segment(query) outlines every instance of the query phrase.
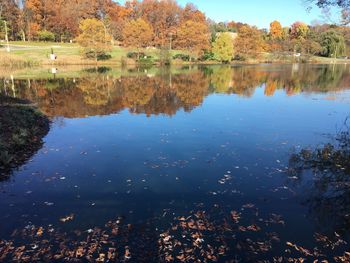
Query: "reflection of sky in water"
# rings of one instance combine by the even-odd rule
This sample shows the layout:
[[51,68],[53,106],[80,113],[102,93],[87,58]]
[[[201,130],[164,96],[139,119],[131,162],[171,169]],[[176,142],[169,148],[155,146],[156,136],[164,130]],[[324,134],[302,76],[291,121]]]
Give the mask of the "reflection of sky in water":
[[[184,210],[194,202],[212,203],[217,202],[233,206],[249,203],[257,204],[263,214],[274,213],[282,214],[289,225],[289,229],[284,229],[286,237],[302,238],[312,233],[315,227],[307,216],[307,209],[298,202],[304,188],[292,189],[286,183],[285,174],[280,172],[288,166],[288,160],[294,149],[321,144],[328,140],[325,134],[334,134],[349,113],[349,104],[337,99],[330,100],[327,93],[316,93],[288,96],[280,90],[270,97],[264,96],[264,89],[260,86],[250,98],[235,95],[217,94],[208,95],[201,105],[188,112],[180,110],[173,116],[160,115],[147,117],[144,113],[136,115],[124,110],[116,114],[83,118],[59,118],[54,122],[42,148],[29,163],[19,169],[8,182],[2,184],[0,229],[7,230],[32,222],[38,224],[51,223],[66,214],[73,213],[77,214],[77,224],[86,227],[104,222],[110,218],[120,214],[127,215],[136,222],[158,214],[171,205],[175,211]],[[349,92],[338,92],[337,97],[349,96]],[[232,179],[219,183],[225,175],[230,175]],[[293,232],[295,228],[302,229],[297,233]],[[54,203],[50,207],[45,202]]]

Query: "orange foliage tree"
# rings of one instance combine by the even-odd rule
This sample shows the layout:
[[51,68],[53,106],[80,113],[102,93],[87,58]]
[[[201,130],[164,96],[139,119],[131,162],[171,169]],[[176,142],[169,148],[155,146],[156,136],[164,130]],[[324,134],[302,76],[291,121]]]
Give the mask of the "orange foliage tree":
[[144,20],[140,18],[138,18],[140,19],[132,20],[125,25],[123,32],[123,39],[124,45],[129,46],[136,47],[139,51],[140,49],[148,46],[151,45],[153,37],[153,30],[150,24],[148,23]]
[[249,56],[254,57],[258,57],[259,53],[263,51],[264,46],[264,42],[263,40],[261,31],[256,28],[257,27],[242,26],[238,32],[238,36],[235,40],[234,44],[235,48],[235,53],[236,53],[244,57]]
[[194,4],[188,2],[182,12],[181,20],[184,21],[192,20],[191,21],[206,23],[206,18],[205,14],[200,11]]
[[280,39],[282,38],[283,34],[283,29],[280,22],[278,21],[274,21],[270,23],[270,36],[273,40]]
[[131,15],[132,19],[141,18],[149,23],[152,27],[154,31],[154,42],[155,46],[160,47],[167,45],[169,36],[178,26],[180,22],[181,12],[182,10],[175,0],[145,0],[143,1],[130,1],[125,4],[126,7],[132,10]]
[[210,34],[208,26],[206,23],[196,22],[190,20],[185,22],[178,28],[176,38],[174,42],[175,46],[180,49],[185,49],[190,51],[196,56],[202,55],[204,51],[210,49]]

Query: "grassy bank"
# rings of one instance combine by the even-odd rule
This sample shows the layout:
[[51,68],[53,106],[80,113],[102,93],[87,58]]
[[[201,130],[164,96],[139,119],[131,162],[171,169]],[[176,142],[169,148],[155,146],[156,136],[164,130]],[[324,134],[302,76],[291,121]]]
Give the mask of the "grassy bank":
[[[4,67],[7,66],[11,66],[42,65],[96,65],[94,60],[84,58],[81,53],[81,48],[76,44],[61,43],[25,42],[11,42],[10,45],[11,52],[6,52],[5,48],[0,48],[0,66]],[[112,51],[110,52],[111,58],[107,60],[97,62],[97,65],[117,65],[120,66],[124,63],[132,65],[136,62],[131,59],[127,59],[128,52],[135,52],[135,50],[121,47],[113,47]],[[156,49],[144,49],[140,51],[149,56],[151,56],[154,61],[158,60],[160,56],[160,50]],[[57,57],[57,60],[53,61],[49,59],[51,52],[52,49]],[[174,50],[170,55],[175,55],[182,52]]]
[[11,173],[12,170],[22,165],[42,147],[42,138],[48,133],[50,121],[34,107],[25,101],[6,97],[0,97],[0,181],[6,180]]
[[[5,48],[0,48],[0,67],[14,67],[45,66],[84,65],[96,65],[96,61],[87,59],[82,56],[80,47],[76,44],[72,43],[28,42],[11,42],[10,44],[11,52],[6,52]],[[257,58],[253,58],[242,61],[233,61],[234,64],[278,63],[319,63],[323,64],[338,63],[349,63],[350,60],[329,58],[313,56],[303,56],[299,58],[295,58],[291,56],[282,56],[277,54],[267,53],[263,53]],[[135,60],[126,58],[129,52],[135,52],[135,50],[121,47],[113,47],[112,51],[110,52],[111,58],[104,61],[98,61],[97,65],[101,66],[106,65],[113,65],[117,66],[126,65],[137,65]],[[150,61],[154,63],[160,59],[160,49],[144,49],[140,51],[153,58]],[[191,62],[179,60],[173,60],[172,63],[176,65],[184,65],[193,64],[199,62]],[[188,52],[179,50],[173,50],[170,55],[174,56],[177,54],[188,54]],[[49,58],[52,49],[57,56],[57,60],[51,61]],[[201,61],[200,64],[218,64],[218,61]]]

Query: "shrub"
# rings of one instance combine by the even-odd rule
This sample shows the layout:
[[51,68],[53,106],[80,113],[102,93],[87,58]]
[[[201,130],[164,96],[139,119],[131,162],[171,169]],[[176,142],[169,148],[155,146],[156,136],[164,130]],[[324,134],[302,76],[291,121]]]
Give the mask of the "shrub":
[[109,54],[103,53],[99,54],[98,54],[97,58],[99,61],[108,60],[112,58],[113,57]]
[[[104,52],[97,52],[97,59],[99,61],[108,60],[112,58],[112,56],[111,55]],[[95,54],[96,54],[94,51],[89,51],[85,53],[86,58],[90,59],[94,59],[95,58]]]
[[43,30],[44,31],[39,31],[37,35],[38,35],[39,42],[40,41],[53,41],[55,40],[55,36],[54,33],[53,33],[49,31]]
[[181,59],[183,61],[190,61],[190,56],[185,54],[177,54],[173,56],[173,59]]
[[138,58],[142,58],[146,57],[146,54],[142,52],[138,53],[139,52],[128,52],[127,54],[127,58],[129,58],[137,60]]
[[246,57],[238,54],[236,56],[235,54],[234,60],[239,61],[246,61]]
[[201,61],[214,60],[215,57],[213,52],[208,52],[208,51],[204,53],[200,58]]

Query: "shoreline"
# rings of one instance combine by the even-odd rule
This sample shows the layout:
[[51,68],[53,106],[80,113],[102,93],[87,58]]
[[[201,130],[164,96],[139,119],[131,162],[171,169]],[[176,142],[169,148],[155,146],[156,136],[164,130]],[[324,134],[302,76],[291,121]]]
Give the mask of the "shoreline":
[[308,64],[321,65],[343,64],[345,65],[350,64],[350,60],[340,59],[335,60],[337,61],[267,61],[263,60],[251,61],[234,61],[230,63],[221,63],[213,61],[205,62],[192,62],[172,63],[169,65],[164,65],[160,63],[145,64],[143,63],[132,63],[123,65],[122,63],[114,62],[100,62],[88,61],[81,63],[74,62],[70,63],[69,62],[47,63],[39,63],[41,62],[17,64],[16,63],[12,64],[8,63],[3,65],[0,64],[0,69],[22,69],[26,68],[47,67],[57,67],[76,66],[101,67],[106,66],[106,67],[129,68],[165,67],[178,66],[224,66],[247,65],[259,65],[263,64],[278,65]]

